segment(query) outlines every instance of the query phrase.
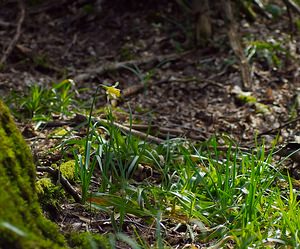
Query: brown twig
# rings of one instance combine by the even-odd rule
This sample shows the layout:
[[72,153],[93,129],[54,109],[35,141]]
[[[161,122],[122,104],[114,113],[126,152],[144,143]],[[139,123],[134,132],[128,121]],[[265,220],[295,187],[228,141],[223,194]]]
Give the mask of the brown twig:
[[238,35],[238,31],[236,22],[234,18],[234,15],[232,10],[231,1],[225,0],[221,0],[224,11],[225,17],[228,27],[228,35],[230,44],[233,51],[239,62],[240,66],[241,73],[243,85],[244,88],[249,89],[251,88],[252,82],[250,66],[249,65],[246,57],[244,54],[240,39],[239,39]]
[[131,124],[125,124],[126,127],[130,127],[136,130],[143,131],[145,131],[151,129],[157,130],[159,132],[169,133],[172,134],[181,135],[185,132],[182,130],[171,128],[159,127],[158,125],[154,125],[140,124],[135,124],[129,125]]
[[[154,136],[141,132],[123,125],[116,122],[111,122],[105,119],[97,118],[92,118],[92,119],[94,122],[103,123],[110,125],[110,124],[115,126],[121,130],[125,132],[130,133],[147,141],[152,142],[159,144],[163,142],[164,140]],[[76,115],[75,119],[80,120],[83,122],[87,120],[89,118],[81,114],[76,114]]]
[[[120,124],[115,122],[113,122],[112,125],[116,126],[117,127],[125,132],[130,133],[136,136],[146,140],[146,141],[153,142],[159,144],[163,142],[164,140],[154,136],[136,130]],[[102,122],[107,124],[111,124],[111,123],[111,122],[104,119],[94,119],[94,121]]]
[[[194,132],[199,133],[199,130],[191,128],[186,127],[174,128],[161,127],[157,125],[147,124],[124,124],[124,125],[114,122],[112,124],[124,131],[132,134],[148,141],[160,144],[167,138],[174,138],[180,136],[184,136],[193,140],[206,140],[207,138],[202,135],[196,135],[190,133]],[[59,127],[67,125],[68,126],[76,126],[80,123],[86,122],[88,121],[87,117],[81,114],[77,114],[73,119],[65,121],[51,121],[44,124],[43,128],[55,127]],[[96,122],[102,122],[106,124],[110,124],[110,122],[104,119],[93,118],[92,120]],[[158,137],[148,134],[148,130],[157,135]],[[31,139],[26,139],[29,140]]]
[[183,130],[175,128],[176,129],[172,128],[160,127],[158,125],[146,124],[125,124],[126,127],[129,128],[139,131],[145,131],[153,133],[160,138],[168,139],[172,138],[176,138],[176,137],[185,135],[185,133]]
[[290,8],[296,12],[300,15],[300,7],[292,0],[283,0],[283,2],[284,2],[286,6]]
[[265,131],[259,134],[258,133],[258,137],[268,134],[272,134],[276,132],[278,132],[282,129],[290,125],[299,121],[300,121],[300,117],[296,118],[290,121],[286,122],[279,126],[279,127],[268,130]]
[[16,25],[12,23],[6,22],[2,20],[0,20],[0,27],[8,28],[11,27],[15,27]]
[[[134,130],[143,131],[150,131],[155,133],[159,136],[164,138],[181,137],[183,136],[189,138],[193,140],[206,140],[206,138],[202,135],[195,135],[190,133],[193,131],[199,133],[199,131],[197,130],[184,127],[180,128],[173,128],[161,127],[157,125],[137,124],[132,124],[131,126]],[[130,125],[129,124],[125,124],[125,126],[130,127]]]
[[187,54],[191,53],[193,51],[188,51],[186,52],[180,53],[176,53],[164,55],[145,57],[140,59],[121,62],[111,62],[105,63],[102,65],[96,68],[88,68],[84,70],[86,71],[80,74],[79,74],[74,77],[73,78],[75,82],[81,82],[90,78],[96,75],[99,75],[107,72],[112,71],[123,69],[127,66],[134,65],[148,64],[150,63],[161,62],[167,60],[174,60],[178,59]]
[[61,175],[60,171],[52,168],[53,167],[48,167],[38,166],[37,169],[37,171],[41,172],[45,172],[49,173],[52,177],[57,178],[58,178],[63,187],[67,193],[68,193],[73,197],[75,201],[80,203],[82,199],[80,195],[73,187],[65,177]]
[[25,6],[23,0],[19,0],[18,3],[19,1],[20,12],[20,16],[18,21],[15,35],[11,41],[9,45],[5,51],[0,61],[0,65],[2,65],[4,64],[11,53],[20,37],[21,33],[22,24],[23,24],[25,17]]
[[[147,124],[131,124],[133,125],[125,124],[124,125],[114,122],[112,124],[124,131],[132,134],[148,141],[153,142],[159,144],[163,142],[167,138],[174,138],[179,136],[183,136],[189,138],[193,140],[199,140],[203,141],[207,139],[207,137],[202,135],[196,135],[191,133],[194,132],[200,133],[199,129],[187,128],[189,127],[171,128],[161,127],[157,125]],[[70,126],[76,126],[80,123],[86,122],[88,121],[87,117],[81,114],[76,114],[76,117],[70,120],[66,121],[57,121],[45,123],[43,127],[59,127],[67,125]],[[106,124],[110,124],[110,122],[104,119],[93,118],[92,120],[96,122],[102,122]],[[158,137],[150,135],[146,132],[151,131],[151,133],[155,133]]]

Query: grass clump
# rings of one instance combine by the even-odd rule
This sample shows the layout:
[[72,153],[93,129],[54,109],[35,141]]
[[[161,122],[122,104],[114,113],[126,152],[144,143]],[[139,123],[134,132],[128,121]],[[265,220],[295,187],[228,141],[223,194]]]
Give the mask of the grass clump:
[[71,79],[66,79],[61,82],[53,84],[50,88],[46,88],[37,84],[33,84],[26,89],[23,97],[20,97],[20,93],[13,94],[6,102],[17,117],[23,118],[30,118],[35,121],[43,121],[51,119],[51,114],[70,115],[70,107],[74,106],[75,102],[74,93],[70,90],[74,87],[74,83]]
[[[114,115],[108,110],[107,120],[99,120],[92,118],[94,98],[89,117],[85,137],[66,138],[61,147],[66,155],[73,154],[74,177],[81,186],[82,203],[89,203],[96,210],[105,214],[113,230],[110,240],[112,247],[119,243],[128,245],[132,248],[158,248],[175,247],[179,243],[202,247],[208,245],[214,248],[230,245],[239,248],[299,247],[300,240],[299,231],[299,202],[297,198],[299,190],[294,187],[292,179],[278,170],[279,166],[272,156],[272,150],[266,151],[264,144],[256,144],[255,148],[246,150],[242,149],[233,140],[226,136],[216,136],[203,143],[193,143],[181,138],[171,139],[156,145],[140,140],[130,131],[125,133],[114,124]],[[114,87],[104,87],[110,100],[120,96],[120,91]],[[69,163],[61,164],[61,169]],[[180,242],[177,241],[180,233]],[[149,171],[144,174],[144,169]]]
[[[94,207],[107,213],[111,218],[112,225],[116,233],[123,232],[124,222],[130,216],[142,218],[145,225],[156,223],[154,238],[157,247],[167,246],[167,240],[171,235],[167,226],[175,230],[180,228],[185,230],[185,238],[197,245],[208,243],[213,246],[229,243],[235,245],[239,248],[264,248],[270,245],[294,246],[299,244],[297,219],[298,204],[294,190],[288,176],[281,174],[276,168],[273,161],[271,152],[266,153],[264,145],[257,145],[255,149],[244,152],[234,142],[228,139],[214,137],[205,143],[196,145],[181,139],[173,139],[159,145],[150,144],[139,140],[130,134],[126,135],[113,125],[113,121],[109,124],[97,124],[108,134],[107,139],[97,133],[96,124],[92,126],[89,144],[90,158],[93,164],[90,173],[97,168],[101,173],[97,175],[100,186],[96,192],[89,192],[90,182],[86,185],[86,201],[91,202]],[[126,243],[137,243],[144,248],[147,243],[136,225],[134,231]],[[145,165],[151,168],[152,174],[141,181],[136,180],[135,173],[139,167]],[[290,189],[282,189],[282,181],[288,185]],[[116,236],[117,240],[124,237]]]

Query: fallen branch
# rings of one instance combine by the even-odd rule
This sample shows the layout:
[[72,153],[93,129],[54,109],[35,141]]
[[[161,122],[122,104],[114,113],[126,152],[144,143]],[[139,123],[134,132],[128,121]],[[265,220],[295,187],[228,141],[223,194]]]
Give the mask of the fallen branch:
[[159,144],[163,142],[164,142],[164,140],[154,136],[136,130],[118,123],[114,122],[113,123],[107,120],[103,119],[98,119],[94,118],[93,120],[99,122],[101,122],[107,124],[111,124],[117,127],[125,132],[130,133],[136,136],[146,140],[146,141],[153,142]]
[[296,4],[298,3],[296,3],[292,0],[283,0],[283,1],[287,7],[288,8],[290,8],[296,12],[300,15],[300,7]]
[[183,56],[192,52],[193,51],[188,51],[186,52],[180,53],[176,53],[165,55],[146,57],[140,59],[121,62],[110,62],[103,64],[103,65],[96,68],[87,68],[84,73],[79,74],[72,79],[76,82],[81,82],[95,76],[96,75],[100,75],[107,72],[112,71],[123,69],[127,66],[136,65],[147,64],[151,63],[160,62],[171,60],[175,60]]
[[277,156],[289,158],[293,161],[297,163],[299,163],[300,161],[300,144],[298,143],[292,142],[294,143],[288,143],[280,148],[276,151],[273,152],[274,155],[279,155]]
[[[185,127],[175,128],[171,128],[161,127],[157,125],[141,124],[124,124],[124,125],[114,122],[112,124],[119,128],[124,131],[132,134],[148,141],[153,142],[159,144],[165,141],[164,139],[175,138],[175,137],[184,136],[194,140],[199,140],[203,141],[207,139],[204,135],[195,135],[190,133],[195,132],[199,133],[200,131],[196,129]],[[44,124],[44,128],[65,126],[66,125],[72,127],[77,126],[81,123],[85,123],[89,120],[87,117],[81,114],[76,114],[76,116],[70,120],[66,121],[51,121]],[[102,119],[93,118],[92,120],[95,122],[102,122],[106,124],[111,124],[108,120]],[[158,137],[152,135],[148,135],[149,131],[152,133],[157,134]]]
[[0,61],[0,65],[6,64],[5,63],[7,59],[11,53],[20,37],[21,33],[22,24],[23,24],[25,17],[25,6],[23,0],[19,0],[20,13],[20,17],[17,24],[16,33],[6,50],[5,50],[3,55]]
[[[149,131],[149,130],[153,133],[157,134],[161,137],[168,138],[184,136],[194,140],[199,140],[203,141],[207,139],[207,138],[202,135],[197,135],[191,134],[191,132],[195,132],[199,133],[199,131],[195,129],[185,127],[177,128],[173,128],[161,127],[157,125],[137,124],[132,124],[131,126],[134,130],[143,131]],[[125,124],[125,126],[130,127],[130,124]]]
[[80,195],[73,187],[65,177],[61,175],[60,171],[52,168],[53,167],[48,167],[38,166],[37,169],[38,172],[45,172],[49,173],[52,177],[60,179],[59,180],[66,192],[70,194],[74,199],[76,202],[81,203],[82,198],[81,197]]
[[[152,142],[159,144],[163,142],[164,142],[164,140],[148,134],[141,132],[123,125],[116,122],[112,122],[105,119],[97,118],[93,117],[92,120],[94,122],[103,123],[109,125],[113,125],[120,129],[121,130],[127,133],[130,133],[147,141]],[[88,117],[84,115],[80,114],[76,114],[76,115],[71,122],[70,125],[78,124],[78,122],[84,122],[88,120]]]
[[0,20],[0,27],[7,28],[11,27],[15,27],[16,25],[12,23],[7,22],[2,20]]
[[260,137],[264,135],[277,133],[282,129],[291,125],[291,124],[298,123],[296,122],[300,121],[300,117],[296,118],[287,122],[284,123],[278,127],[264,131],[265,132],[262,132],[256,136]]
[[157,125],[148,124],[150,125],[144,124],[125,124],[126,127],[129,128],[139,131],[146,132],[151,132],[151,134],[154,134],[160,138],[168,139],[173,138],[175,138],[184,135],[185,133],[183,130],[175,128],[176,129],[172,128],[161,127]]
[[243,88],[248,89],[250,89],[252,84],[251,73],[250,67],[247,60],[246,56],[244,54],[240,39],[239,39],[238,35],[238,31],[236,23],[234,17],[231,4],[231,1],[223,0],[222,1],[222,5],[224,10],[225,18],[226,22],[229,27],[228,31],[228,35],[231,47],[240,64],[241,76],[242,76]]
[[130,127],[136,130],[142,131],[146,131],[150,129],[155,131],[156,129],[159,132],[169,133],[172,134],[181,135],[185,132],[182,130],[171,128],[169,128],[161,127],[157,125],[137,124],[131,124],[133,125],[127,124],[125,124],[126,127]]

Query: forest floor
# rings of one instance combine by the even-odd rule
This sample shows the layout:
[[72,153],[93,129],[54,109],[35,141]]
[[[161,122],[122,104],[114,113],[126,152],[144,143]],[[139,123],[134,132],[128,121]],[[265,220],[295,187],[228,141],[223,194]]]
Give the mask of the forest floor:
[[[20,31],[20,36],[8,57],[0,73],[0,96],[6,98],[12,109],[19,109],[11,100],[17,96],[25,96],[28,88],[35,84],[49,88],[65,79],[73,79],[74,99],[88,109],[100,84],[113,85],[119,81],[118,88],[127,94],[118,104],[115,114],[120,124],[129,124],[130,111],[132,119],[140,125],[154,126],[162,132],[154,134],[161,139],[180,137],[202,142],[216,134],[228,134],[241,147],[250,148],[254,146],[255,138],[270,144],[278,134],[280,144],[291,142],[300,143],[299,123],[298,114],[300,106],[300,68],[299,64],[300,48],[299,32],[291,32],[288,14],[284,9],[278,16],[270,19],[258,15],[256,22],[250,23],[240,16],[238,23],[244,47],[251,58],[249,62],[252,72],[253,84],[247,93],[241,91],[242,82],[238,63],[228,41],[227,30],[217,10],[211,12],[214,19],[214,36],[208,45],[203,48],[195,46],[193,37],[194,17],[179,7],[175,1],[139,1],[138,5],[129,0],[126,5],[121,1],[106,1],[98,8],[83,1],[44,1],[27,9]],[[10,1],[1,5],[0,40],[1,51],[5,51],[15,34],[20,14],[20,10],[16,2]],[[63,229],[69,226],[84,229],[88,226],[90,219],[100,219],[79,205],[65,204],[57,215],[53,218]],[[29,141],[34,141],[34,149],[37,156],[45,154],[55,143],[46,137],[55,128],[50,125],[42,129],[34,129],[36,123],[28,120],[18,119],[19,126]],[[105,90],[101,89],[96,99],[96,110],[101,110],[106,104]],[[56,126],[71,117],[53,115]],[[95,221],[92,230],[106,232],[112,228],[100,227]],[[54,163],[62,158],[52,158],[48,155],[48,161]],[[131,92],[134,86],[142,86],[138,92]],[[38,160],[45,160],[42,155]]]

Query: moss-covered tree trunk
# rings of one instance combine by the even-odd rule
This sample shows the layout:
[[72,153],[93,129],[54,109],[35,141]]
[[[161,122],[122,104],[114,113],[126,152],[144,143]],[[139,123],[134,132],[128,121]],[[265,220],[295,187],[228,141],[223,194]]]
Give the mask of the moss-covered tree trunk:
[[60,234],[56,225],[52,223],[43,216],[38,202],[35,190],[35,170],[30,151],[19,131],[15,125],[7,107],[0,101],[0,248],[18,249],[45,248],[65,248],[64,237]]

